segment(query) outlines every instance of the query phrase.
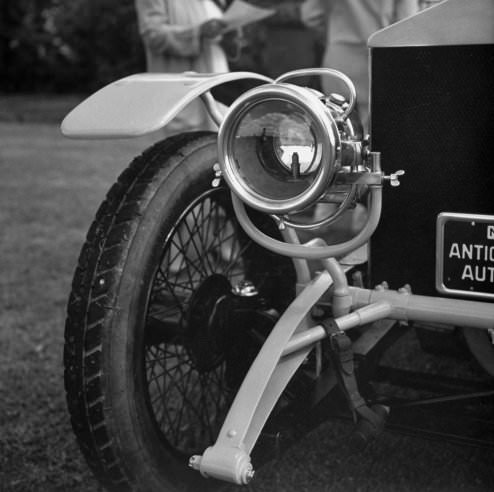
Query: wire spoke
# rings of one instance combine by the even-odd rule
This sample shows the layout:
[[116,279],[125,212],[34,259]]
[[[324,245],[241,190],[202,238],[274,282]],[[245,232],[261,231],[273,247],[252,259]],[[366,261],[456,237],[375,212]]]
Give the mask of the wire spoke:
[[[146,329],[155,331],[146,336],[145,355],[143,364],[147,387],[147,399],[151,414],[167,442],[179,452],[190,453],[201,451],[214,441],[231,400],[233,390],[228,383],[231,371],[227,365],[233,363],[226,353],[208,354],[208,347],[217,345],[214,337],[220,335],[201,332],[197,339],[197,326],[188,326],[192,318],[189,312],[198,298],[192,296],[203,283],[213,275],[220,275],[229,281],[246,277],[246,267],[253,255],[252,241],[247,238],[237,222],[225,189],[218,188],[209,190],[190,205],[173,226],[164,241],[161,261],[157,267],[150,293],[150,301],[147,310],[149,318]],[[273,275],[271,270],[264,275]]]

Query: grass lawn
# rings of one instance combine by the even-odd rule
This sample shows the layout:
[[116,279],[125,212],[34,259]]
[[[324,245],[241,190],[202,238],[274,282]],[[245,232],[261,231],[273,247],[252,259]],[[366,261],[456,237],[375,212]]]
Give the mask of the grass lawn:
[[80,142],[63,139],[56,125],[7,123],[0,123],[0,225],[1,229],[0,276],[0,491],[41,490],[97,490],[96,485],[81,458],[72,437],[64,399],[62,361],[63,330],[66,302],[78,254],[93,216],[108,188],[132,157],[148,145],[149,141],[101,142]]
[[[64,400],[62,356],[65,307],[78,254],[93,216],[106,191],[133,156],[149,145],[150,139],[102,142],[72,141],[62,138],[54,124],[19,123],[14,120],[0,125],[0,492],[55,491],[93,492],[99,489],[82,459],[72,434]],[[410,491],[494,491],[493,462],[494,452],[399,436],[387,432],[363,454],[353,454],[346,445],[347,426],[327,423],[320,431],[309,436],[275,465],[262,470],[250,490],[270,492],[377,491],[391,492]]]

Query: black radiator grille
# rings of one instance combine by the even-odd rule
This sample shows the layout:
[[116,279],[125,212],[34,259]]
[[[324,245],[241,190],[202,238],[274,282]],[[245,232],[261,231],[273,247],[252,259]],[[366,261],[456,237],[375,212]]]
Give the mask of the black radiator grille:
[[436,217],[441,212],[494,214],[494,45],[461,46],[386,48],[372,49],[371,124],[372,149],[382,153],[382,164],[386,173],[404,168],[406,175],[401,178],[401,186],[395,188],[385,187],[382,219],[371,245],[370,273],[373,285],[386,280],[393,289],[410,282],[415,293],[427,295],[435,294],[435,243]]

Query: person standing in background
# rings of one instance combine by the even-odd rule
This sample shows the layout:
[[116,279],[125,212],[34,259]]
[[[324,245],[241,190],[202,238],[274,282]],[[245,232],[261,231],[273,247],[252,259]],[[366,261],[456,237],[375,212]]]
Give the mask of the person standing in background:
[[[180,73],[186,71],[193,71],[201,73],[216,73],[229,71],[225,54],[219,44],[219,36],[225,25],[221,20],[222,11],[213,0],[135,0],[135,5],[139,30],[144,45],[148,72],[169,73]],[[166,126],[166,136],[193,130],[215,130],[216,126],[207,113],[201,101],[197,100],[191,103]]]
[[[315,30],[324,39],[325,49],[322,62],[322,66],[339,70],[348,76],[356,86],[359,118],[365,132],[368,132],[369,108],[369,79],[367,39],[376,31],[413,14],[419,12],[419,0],[306,0],[301,6],[301,14],[302,22],[308,27]],[[335,86],[330,79],[323,78],[321,82],[325,93],[335,92]]]

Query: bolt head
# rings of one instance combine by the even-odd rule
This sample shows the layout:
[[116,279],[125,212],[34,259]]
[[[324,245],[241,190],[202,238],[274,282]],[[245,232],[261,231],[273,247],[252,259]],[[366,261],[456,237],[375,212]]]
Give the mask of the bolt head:
[[246,484],[250,482],[251,482],[254,477],[255,473],[253,469],[250,469],[246,472],[245,477],[245,482]]
[[257,289],[253,283],[247,280],[244,280],[240,282],[233,288],[233,293],[238,296],[243,297],[252,297],[258,295],[258,293]]
[[199,455],[194,455],[189,458],[188,466],[192,468],[197,470],[198,469],[200,464],[201,458]]

